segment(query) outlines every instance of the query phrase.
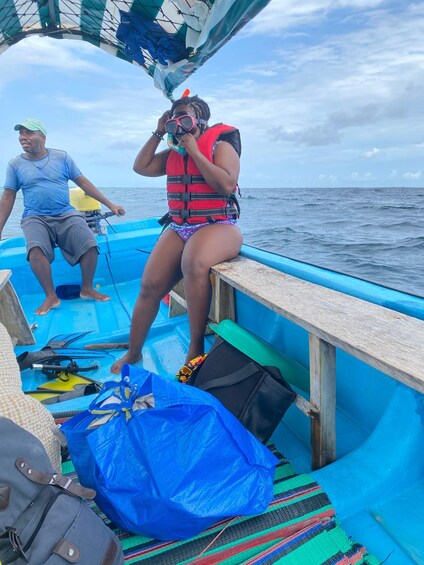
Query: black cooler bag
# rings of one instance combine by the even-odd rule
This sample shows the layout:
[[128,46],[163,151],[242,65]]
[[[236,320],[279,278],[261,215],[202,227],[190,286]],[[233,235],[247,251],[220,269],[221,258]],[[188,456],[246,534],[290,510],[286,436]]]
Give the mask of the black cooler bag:
[[221,401],[224,406],[255,436],[263,443],[267,442],[283,416],[295,398],[296,394],[282,376],[280,370],[275,367],[263,367],[223,339],[218,335],[210,351],[201,365],[193,371],[188,384],[209,392]]

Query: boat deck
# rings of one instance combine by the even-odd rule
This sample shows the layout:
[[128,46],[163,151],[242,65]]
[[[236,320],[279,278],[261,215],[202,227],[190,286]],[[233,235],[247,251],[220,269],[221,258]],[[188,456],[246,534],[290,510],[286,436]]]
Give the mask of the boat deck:
[[[278,450],[284,452],[298,473],[310,473],[326,491],[335,507],[342,526],[354,539],[359,540],[382,561],[387,558],[387,564],[406,565],[424,562],[424,541],[418,542],[417,530],[423,522],[423,505],[416,502],[424,499],[424,480],[416,454],[421,435],[410,415],[414,409],[416,393],[399,384],[396,389],[396,384],[392,409],[385,417],[397,423],[396,443],[392,444],[393,434],[388,435],[386,426],[380,424],[371,434],[339,407],[336,413],[336,423],[338,438],[336,462],[318,471],[311,472],[310,421],[292,405],[272,438]],[[34,333],[36,344],[29,347],[21,346],[16,348],[17,354],[26,350],[40,350],[53,336],[81,331],[91,331],[88,335],[73,343],[70,348],[81,349],[87,344],[128,342],[129,316],[139,288],[139,280],[101,286],[101,291],[111,295],[111,302],[101,303],[79,299],[63,300],[60,306],[44,317],[29,314],[29,323],[37,323]],[[143,365],[148,370],[172,378],[183,363],[188,345],[188,323],[186,314],[173,318],[168,318],[168,304],[162,304],[143,351]],[[86,374],[100,382],[118,378],[109,372],[110,364],[123,353],[123,349],[108,349],[89,359],[99,364],[98,370]],[[48,406],[56,414],[85,408],[89,405],[90,396]],[[22,374],[24,390],[32,390],[47,380],[39,371],[26,370]],[[25,312],[32,312],[43,300],[42,293],[20,297]],[[398,485],[399,476],[403,476],[411,486]],[[398,513],[402,513],[402,527],[399,527]],[[387,547],[392,547],[393,556],[388,556]],[[208,345],[212,344],[213,336],[207,336]],[[373,487],[370,474],[377,476]],[[383,473],[387,477],[382,484],[380,479]]]
[[[100,368],[83,374],[93,379],[103,382],[120,378],[110,372],[110,367],[114,361],[125,353],[125,349],[112,348],[95,350],[83,350],[86,344],[127,343],[129,336],[130,315],[139,287],[139,281],[102,286],[101,291],[111,296],[111,301],[103,303],[80,299],[62,300],[61,305],[46,316],[28,315],[29,325],[36,324],[34,334],[36,345],[15,347],[17,355],[25,351],[39,351],[48,341],[56,336],[78,332],[90,332],[85,336],[71,344],[63,353],[69,352],[69,356],[82,354],[87,356],[87,361],[77,360],[81,365],[98,364]],[[143,350],[143,366],[148,370],[158,374],[172,377],[183,363],[188,344],[188,322],[180,318],[168,318],[168,306],[163,302]],[[46,381],[45,375],[39,371],[28,369],[22,372],[23,390],[33,390]],[[84,409],[89,405],[90,397],[49,406],[50,410],[55,413],[67,410]],[[25,295],[20,298],[25,312],[32,312],[43,300],[42,293],[33,295]]]
[[[424,517],[424,456],[423,395],[388,377],[338,348],[336,358],[337,372],[336,449],[337,461],[311,474],[327,493],[346,531],[389,565],[407,565],[424,563],[424,538],[421,533]],[[13,270],[13,282],[30,325],[35,324],[36,345],[16,347],[16,353],[40,350],[53,336],[88,331],[92,332],[71,345],[79,349],[87,344],[127,342],[133,305],[139,288],[139,281],[145,261],[158,235],[158,230],[145,222],[140,228],[140,238],[134,237],[134,231],[124,231],[101,242],[101,253],[95,283],[99,290],[111,296],[111,302],[101,303],[79,299],[62,300],[61,305],[46,316],[36,316],[33,312],[44,300],[24,259],[24,249],[19,242],[0,244],[0,268]],[[253,298],[237,293],[237,321],[243,327],[266,339],[304,366],[308,366],[308,336],[306,331],[261,305],[254,304]],[[188,326],[186,314],[172,318],[168,318],[168,306],[163,303],[145,344],[143,364],[147,370],[172,378],[183,363],[188,344]],[[297,473],[311,473],[310,420],[293,405],[271,439],[292,463]],[[89,359],[99,364],[99,369],[86,375],[101,381],[119,378],[108,370],[116,358],[122,355],[122,349],[109,349]],[[53,266],[56,284],[77,284],[79,279],[78,269],[69,269],[59,255]],[[24,390],[32,390],[47,380],[40,371],[25,370],[22,374]],[[85,408],[91,399],[87,397],[49,406],[54,413]],[[387,305],[392,299],[392,294],[380,291]],[[404,312],[412,301],[407,296],[401,305]],[[423,301],[419,301],[416,309],[419,314]],[[207,336],[208,346],[213,342],[213,336]],[[255,258],[255,253],[249,249],[250,258]]]

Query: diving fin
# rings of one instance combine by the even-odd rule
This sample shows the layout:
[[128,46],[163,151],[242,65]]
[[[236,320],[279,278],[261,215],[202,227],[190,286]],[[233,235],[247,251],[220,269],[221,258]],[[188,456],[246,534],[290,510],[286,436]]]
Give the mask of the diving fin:
[[43,390],[29,391],[25,393],[39,400],[42,404],[47,405],[53,404],[76,398],[97,394],[100,390],[101,386],[97,383],[91,382],[87,384],[81,384],[72,390],[64,392],[45,391]]
[[56,398],[60,395],[59,394],[58,392],[53,392],[38,390],[35,390],[31,391],[25,391],[25,395],[31,396],[32,397],[38,400],[42,403],[46,403],[44,401],[52,398]]
[[59,334],[50,339],[42,349],[43,350],[48,350],[65,349],[71,344],[87,335],[93,331],[91,330],[84,332],[76,332],[68,334]]
[[88,377],[78,375],[69,373],[70,374],[60,373],[57,379],[52,381],[46,382],[38,386],[36,390],[49,391],[53,391],[62,393],[74,390],[82,385],[93,384],[99,385],[101,384],[97,381]]

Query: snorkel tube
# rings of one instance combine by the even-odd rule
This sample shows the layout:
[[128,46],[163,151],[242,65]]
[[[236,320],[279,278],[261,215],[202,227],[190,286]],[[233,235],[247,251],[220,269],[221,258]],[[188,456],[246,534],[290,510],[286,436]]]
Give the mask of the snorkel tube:
[[182,147],[174,143],[175,140],[173,135],[172,134],[168,134],[167,139],[167,144],[170,149],[177,152],[182,155],[185,155],[186,153],[185,149]]
[[[174,143],[175,140],[173,135],[169,134],[168,133],[167,140],[167,144],[170,149],[177,152],[182,155],[185,155],[186,153],[185,149],[181,147]],[[184,91],[180,98],[189,97],[190,95],[190,91],[187,87]]]

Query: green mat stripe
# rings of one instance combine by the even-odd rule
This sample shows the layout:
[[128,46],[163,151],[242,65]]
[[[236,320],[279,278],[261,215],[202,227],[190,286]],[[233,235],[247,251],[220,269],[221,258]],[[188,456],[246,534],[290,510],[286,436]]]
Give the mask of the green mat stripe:
[[[162,542],[158,542],[142,536],[132,536],[118,531],[124,550],[138,555],[145,552],[149,553],[142,559],[146,564],[160,556],[161,560],[166,559],[172,565],[202,552],[225,527],[224,532],[215,543],[212,551],[225,550],[227,545],[231,547],[249,538],[253,540],[257,539],[259,532],[270,532],[274,530],[279,530],[284,526],[292,526],[299,522],[312,517],[322,509],[329,510],[331,506],[326,495],[309,475],[299,475],[281,480],[290,470],[287,464],[279,464],[275,473],[279,481],[275,487],[275,498],[264,514],[251,517],[240,517],[233,521],[229,520],[222,521],[191,540],[178,541],[171,544]],[[62,470],[68,474],[73,471],[71,464],[65,464]],[[130,560],[129,563],[138,562]]]
[[[227,565],[270,565],[275,563],[283,565],[345,565],[351,564],[376,565],[380,563],[375,557],[369,556],[363,547],[351,541],[339,526],[329,499],[319,485],[308,474],[295,475],[292,466],[273,446],[269,446],[278,458],[274,482],[274,499],[263,514],[223,520],[194,538],[172,542],[153,540],[141,535],[134,535],[115,529],[123,547],[126,565],[209,565],[221,563]],[[63,474],[76,478],[72,462],[67,462],[62,465]],[[93,509],[108,523],[106,516],[92,503]]]

